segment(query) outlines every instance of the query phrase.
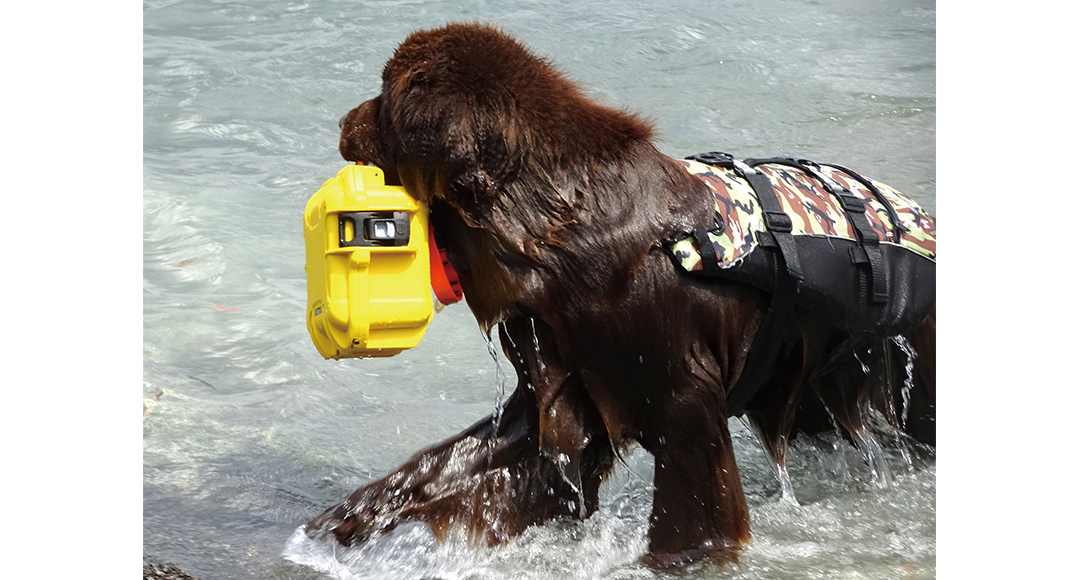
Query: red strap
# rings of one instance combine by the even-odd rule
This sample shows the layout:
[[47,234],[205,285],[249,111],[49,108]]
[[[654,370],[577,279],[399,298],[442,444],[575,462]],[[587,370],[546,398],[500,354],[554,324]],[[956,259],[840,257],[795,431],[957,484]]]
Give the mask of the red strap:
[[431,281],[431,285],[439,302],[445,305],[456,303],[462,299],[463,294],[457,273],[447,259],[445,250],[439,249],[436,244],[434,236],[434,230],[429,226],[429,246]]

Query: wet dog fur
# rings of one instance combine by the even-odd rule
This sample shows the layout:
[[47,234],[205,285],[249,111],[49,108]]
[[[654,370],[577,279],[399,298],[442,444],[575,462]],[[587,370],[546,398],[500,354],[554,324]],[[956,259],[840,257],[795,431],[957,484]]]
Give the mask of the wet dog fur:
[[[735,282],[707,282],[678,271],[659,243],[667,236],[711,223],[714,203],[706,186],[652,145],[653,129],[638,116],[596,104],[549,64],[494,27],[477,24],[456,24],[412,34],[400,45],[383,71],[381,93],[342,117],[339,151],[346,160],[374,165],[430,208],[430,219],[459,275],[467,303],[485,332],[496,331],[519,384],[496,416],[485,418],[457,436],[421,451],[388,476],[366,485],[307,524],[309,536],[329,536],[348,546],[410,521],[428,522],[440,540],[455,526],[492,545],[503,542],[531,526],[559,517],[584,518],[598,509],[598,488],[621,452],[638,443],[655,457],[654,500],[649,522],[647,564],[662,567],[704,558],[730,562],[750,537],[749,517],[727,425],[726,398],[739,377],[769,301],[765,293]],[[871,373],[819,372],[823,357],[846,336],[810,312],[801,312],[801,341],[777,363],[774,376],[747,405],[746,413],[773,461],[783,465],[788,442],[795,432],[831,428],[829,412],[856,440],[867,432],[859,409],[877,407],[895,424],[904,357],[886,340],[876,347]],[[934,313],[906,337],[919,353],[905,430],[920,441],[934,443]]]

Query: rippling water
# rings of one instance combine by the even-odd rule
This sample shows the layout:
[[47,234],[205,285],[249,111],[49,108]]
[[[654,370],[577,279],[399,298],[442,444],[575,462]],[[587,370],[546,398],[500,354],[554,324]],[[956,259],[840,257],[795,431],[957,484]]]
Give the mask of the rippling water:
[[933,577],[935,573],[935,466],[933,460],[908,462],[893,446],[888,459],[896,484],[880,489],[859,454],[829,435],[796,444],[790,470],[799,507],[781,503],[779,482],[750,433],[735,419],[732,424],[755,537],[738,568],[694,567],[682,574],[658,574],[639,567],[650,503],[651,459],[639,451],[604,489],[604,508],[584,524],[555,523],[531,531],[507,547],[476,553],[453,542],[437,547],[424,528],[411,527],[364,548],[334,553],[291,537],[297,526],[430,443],[455,433],[487,414],[513,385],[500,385],[500,372],[465,305],[442,310],[419,346],[388,360],[323,361],[303,326],[306,301],[301,213],[309,196],[344,164],[336,152],[338,117],[377,92],[382,66],[398,42],[414,29],[474,19],[495,22],[552,60],[600,101],[645,114],[657,124],[661,149],[674,156],[719,149],[744,157],[785,154],[844,164],[906,192],[935,211],[935,13],[933,1],[728,1],[721,10],[700,2],[389,1],[349,2],[164,0],[143,2],[143,398],[143,539],[145,553],[176,563],[193,575],[209,578],[626,578]]

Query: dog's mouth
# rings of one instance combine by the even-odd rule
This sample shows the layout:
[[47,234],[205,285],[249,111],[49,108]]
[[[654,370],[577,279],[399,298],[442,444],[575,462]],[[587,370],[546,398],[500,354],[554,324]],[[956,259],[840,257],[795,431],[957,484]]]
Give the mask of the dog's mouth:
[[351,134],[352,132],[350,127],[346,127],[342,132],[339,141],[339,153],[343,159],[349,162],[366,165],[375,165],[386,171],[382,163],[377,163],[373,155],[363,147],[357,145],[355,136]]

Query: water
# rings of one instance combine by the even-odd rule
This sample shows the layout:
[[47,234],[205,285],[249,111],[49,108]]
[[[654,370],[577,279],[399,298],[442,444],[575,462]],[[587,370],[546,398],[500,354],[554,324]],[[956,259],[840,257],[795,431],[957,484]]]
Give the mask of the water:
[[423,447],[454,434],[489,413],[506,393],[504,371],[488,356],[486,339],[462,303],[439,311],[420,346],[387,360],[324,361],[311,343],[304,325],[305,289],[301,213],[309,196],[344,164],[336,152],[338,117],[377,92],[382,65],[410,30],[478,18],[497,23],[562,68],[600,102],[641,112],[657,124],[661,150],[675,156],[720,149],[747,158],[785,154],[841,163],[907,192],[931,210],[935,210],[935,11],[933,2],[801,2],[782,0],[725,3],[723,11],[699,3],[419,1],[337,2],[162,0],[143,3],[143,551],[204,579],[223,578],[629,578],[934,577],[936,568],[935,461],[907,461],[897,446],[884,445],[879,458],[892,474],[892,485],[881,489],[859,451],[831,435],[794,441],[787,461],[794,502],[783,501],[780,481],[751,434],[737,420],[730,423],[751,511],[754,540],[738,567],[695,566],[680,573],[660,574],[638,567],[651,500],[651,459],[640,450],[630,454],[602,491],[602,510],[584,523],[553,522],[499,549],[476,551],[454,542],[437,547],[423,528],[412,527],[353,552],[338,550],[335,558],[292,538],[296,527]]

